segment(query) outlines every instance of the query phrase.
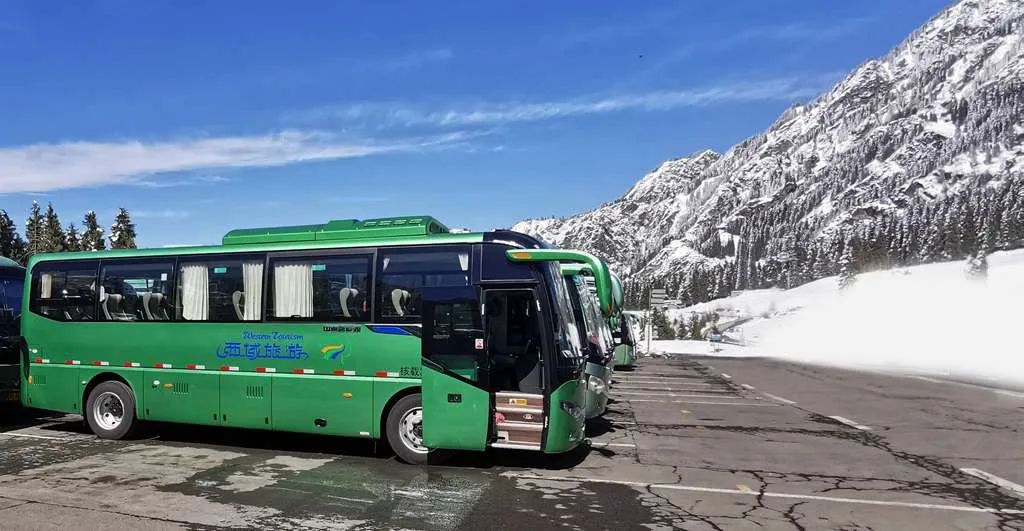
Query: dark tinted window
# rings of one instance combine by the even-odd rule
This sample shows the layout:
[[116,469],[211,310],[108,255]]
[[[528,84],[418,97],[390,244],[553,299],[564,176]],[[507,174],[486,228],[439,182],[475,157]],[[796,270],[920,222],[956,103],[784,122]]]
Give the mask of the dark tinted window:
[[514,262],[508,259],[506,252],[512,247],[496,244],[483,244],[482,261],[482,280],[534,280],[534,268],[530,263]]
[[422,352],[425,357],[451,371],[473,381],[479,381],[478,369],[485,364],[484,336],[481,323],[480,306],[476,290],[472,287],[427,287],[422,290],[422,307],[427,318],[424,323],[422,342]]
[[421,318],[422,292],[423,288],[444,288],[469,286],[471,281],[470,272],[470,246],[446,246],[426,249],[382,249],[379,253],[377,291],[377,304],[378,322],[419,323]]
[[23,286],[23,278],[18,277],[16,278],[0,278],[0,322],[11,322],[21,313]]
[[100,303],[99,319],[106,321],[166,321],[171,319],[173,305],[171,281],[174,265],[173,259],[135,262],[104,262],[102,267],[99,299]]
[[179,261],[176,315],[178,319],[190,321],[230,322],[260,321],[262,317],[264,270],[265,257],[261,255],[235,256],[207,256],[183,258]]
[[41,263],[33,271],[30,310],[34,313],[59,321],[90,321],[95,319],[97,284],[97,262],[83,262],[64,263]]
[[273,319],[353,322],[360,321],[369,321],[370,281],[372,257],[368,255],[272,259],[271,296],[268,309]]

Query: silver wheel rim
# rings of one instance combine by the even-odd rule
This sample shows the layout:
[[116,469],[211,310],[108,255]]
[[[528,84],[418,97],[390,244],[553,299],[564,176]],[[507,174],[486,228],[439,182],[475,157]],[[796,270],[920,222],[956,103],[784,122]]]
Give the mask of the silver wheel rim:
[[120,426],[123,420],[125,408],[121,399],[114,392],[104,392],[94,401],[92,412],[93,419],[98,426],[104,430],[113,430]]
[[402,416],[399,423],[399,431],[402,442],[407,449],[420,454],[426,454],[428,450],[423,444],[422,427],[422,407],[416,407],[405,412]]

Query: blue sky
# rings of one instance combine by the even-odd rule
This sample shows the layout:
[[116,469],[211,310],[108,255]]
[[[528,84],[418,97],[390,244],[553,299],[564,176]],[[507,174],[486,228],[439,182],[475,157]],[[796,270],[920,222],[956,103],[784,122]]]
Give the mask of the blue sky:
[[215,2],[102,0],[93,2],[6,1],[0,3],[0,207],[22,221],[32,201],[53,202],[66,224],[93,208],[108,226],[118,206],[134,213],[142,246],[213,243],[230,228],[321,222],[332,219],[432,213],[451,226],[488,230],[525,218],[576,213],[615,198],[661,161],[709,148],[721,151],[768,126],[789,104],[808,101],[863,61],[883,54],[947,4],[938,0],[776,1],[380,2]]

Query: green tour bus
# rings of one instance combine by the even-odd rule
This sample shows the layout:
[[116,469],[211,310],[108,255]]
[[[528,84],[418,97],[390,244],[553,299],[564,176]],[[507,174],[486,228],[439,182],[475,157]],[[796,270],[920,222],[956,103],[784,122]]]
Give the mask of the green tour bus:
[[559,263],[576,260],[597,269],[597,287],[603,305],[610,305],[610,277],[598,259],[584,252],[549,248],[541,241],[516,232],[453,233],[430,216],[337,221],[319,225],[233,230],[216,246],[34,255],[28,265],[21,330],[22,404],[41,409],[82,414],[98,437],[125,438],[139,422],[147,420],[385,439],[402,461],[425,464],[440,450],[484,450],[490,446],[556,453],[570,451],[584,440],[585,355]]
[[563,264],[561,268],[573,307],[574,315],[582,337],[587,357],[585,371],[587,388],[585,395],[585,418],[590,419],[598,417],[604,413],[607,405],[612,369],[609,363],[614,352],[611,336],[607,329],[607,322],[603,316],[597,301],[587,282],[590,272],[589,266],[580,264]]
[[19,399],[19,388],[20,384],[19,369],[19,349],[20,335],[19,326],[25,274],[25,269],[16,262],[4,257],[0,257],[0,404],[17,403]]
[[626,311],[621,311],[620,316],[621,334],[623,338],[623,345],[627,345],[627,348],[619,349],[617,346],[616,355],[615,366],[623,368],[631,368],[635,363],[637,356],[637,350],[640,343],[640,338],[641,322],[642,318],[638,312]]
[[631,368],[635,361],[635,352],[637,339],[626,312],[622,309],[624,296],[621,280],[613,274],[612,279],[613,299],[616,304],[613,316],[609,319],[616,341],[614,356],[614,368]]

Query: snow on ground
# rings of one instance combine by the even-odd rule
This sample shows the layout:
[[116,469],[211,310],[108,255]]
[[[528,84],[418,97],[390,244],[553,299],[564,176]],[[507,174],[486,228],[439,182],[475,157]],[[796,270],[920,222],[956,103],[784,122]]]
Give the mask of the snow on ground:
[[693,340],[651,340],[651,350],[654,355],[676,353],[680,353],[721,357],[753,357],[762,355],[754,349],[740,345]]
[[[751,317],[753,319],[726,333],[732,338],[744,341],[755,354],[820,364],[961,378],[984,383],[1024,385],[1024,352],[1021,307],[1024,300],[1024,249],[990,255],[987,281],[969,281],[964,274],[965,264],[961,261],[896,269],[859,275],[856,284],[840,293],[835,277],[823,279],[789,290],[756,290],[670,312],[671,319],[691,311],[717,311],[723,324],[735,318]],[[655,342],[654,352],[696,352],[692,342]]]

